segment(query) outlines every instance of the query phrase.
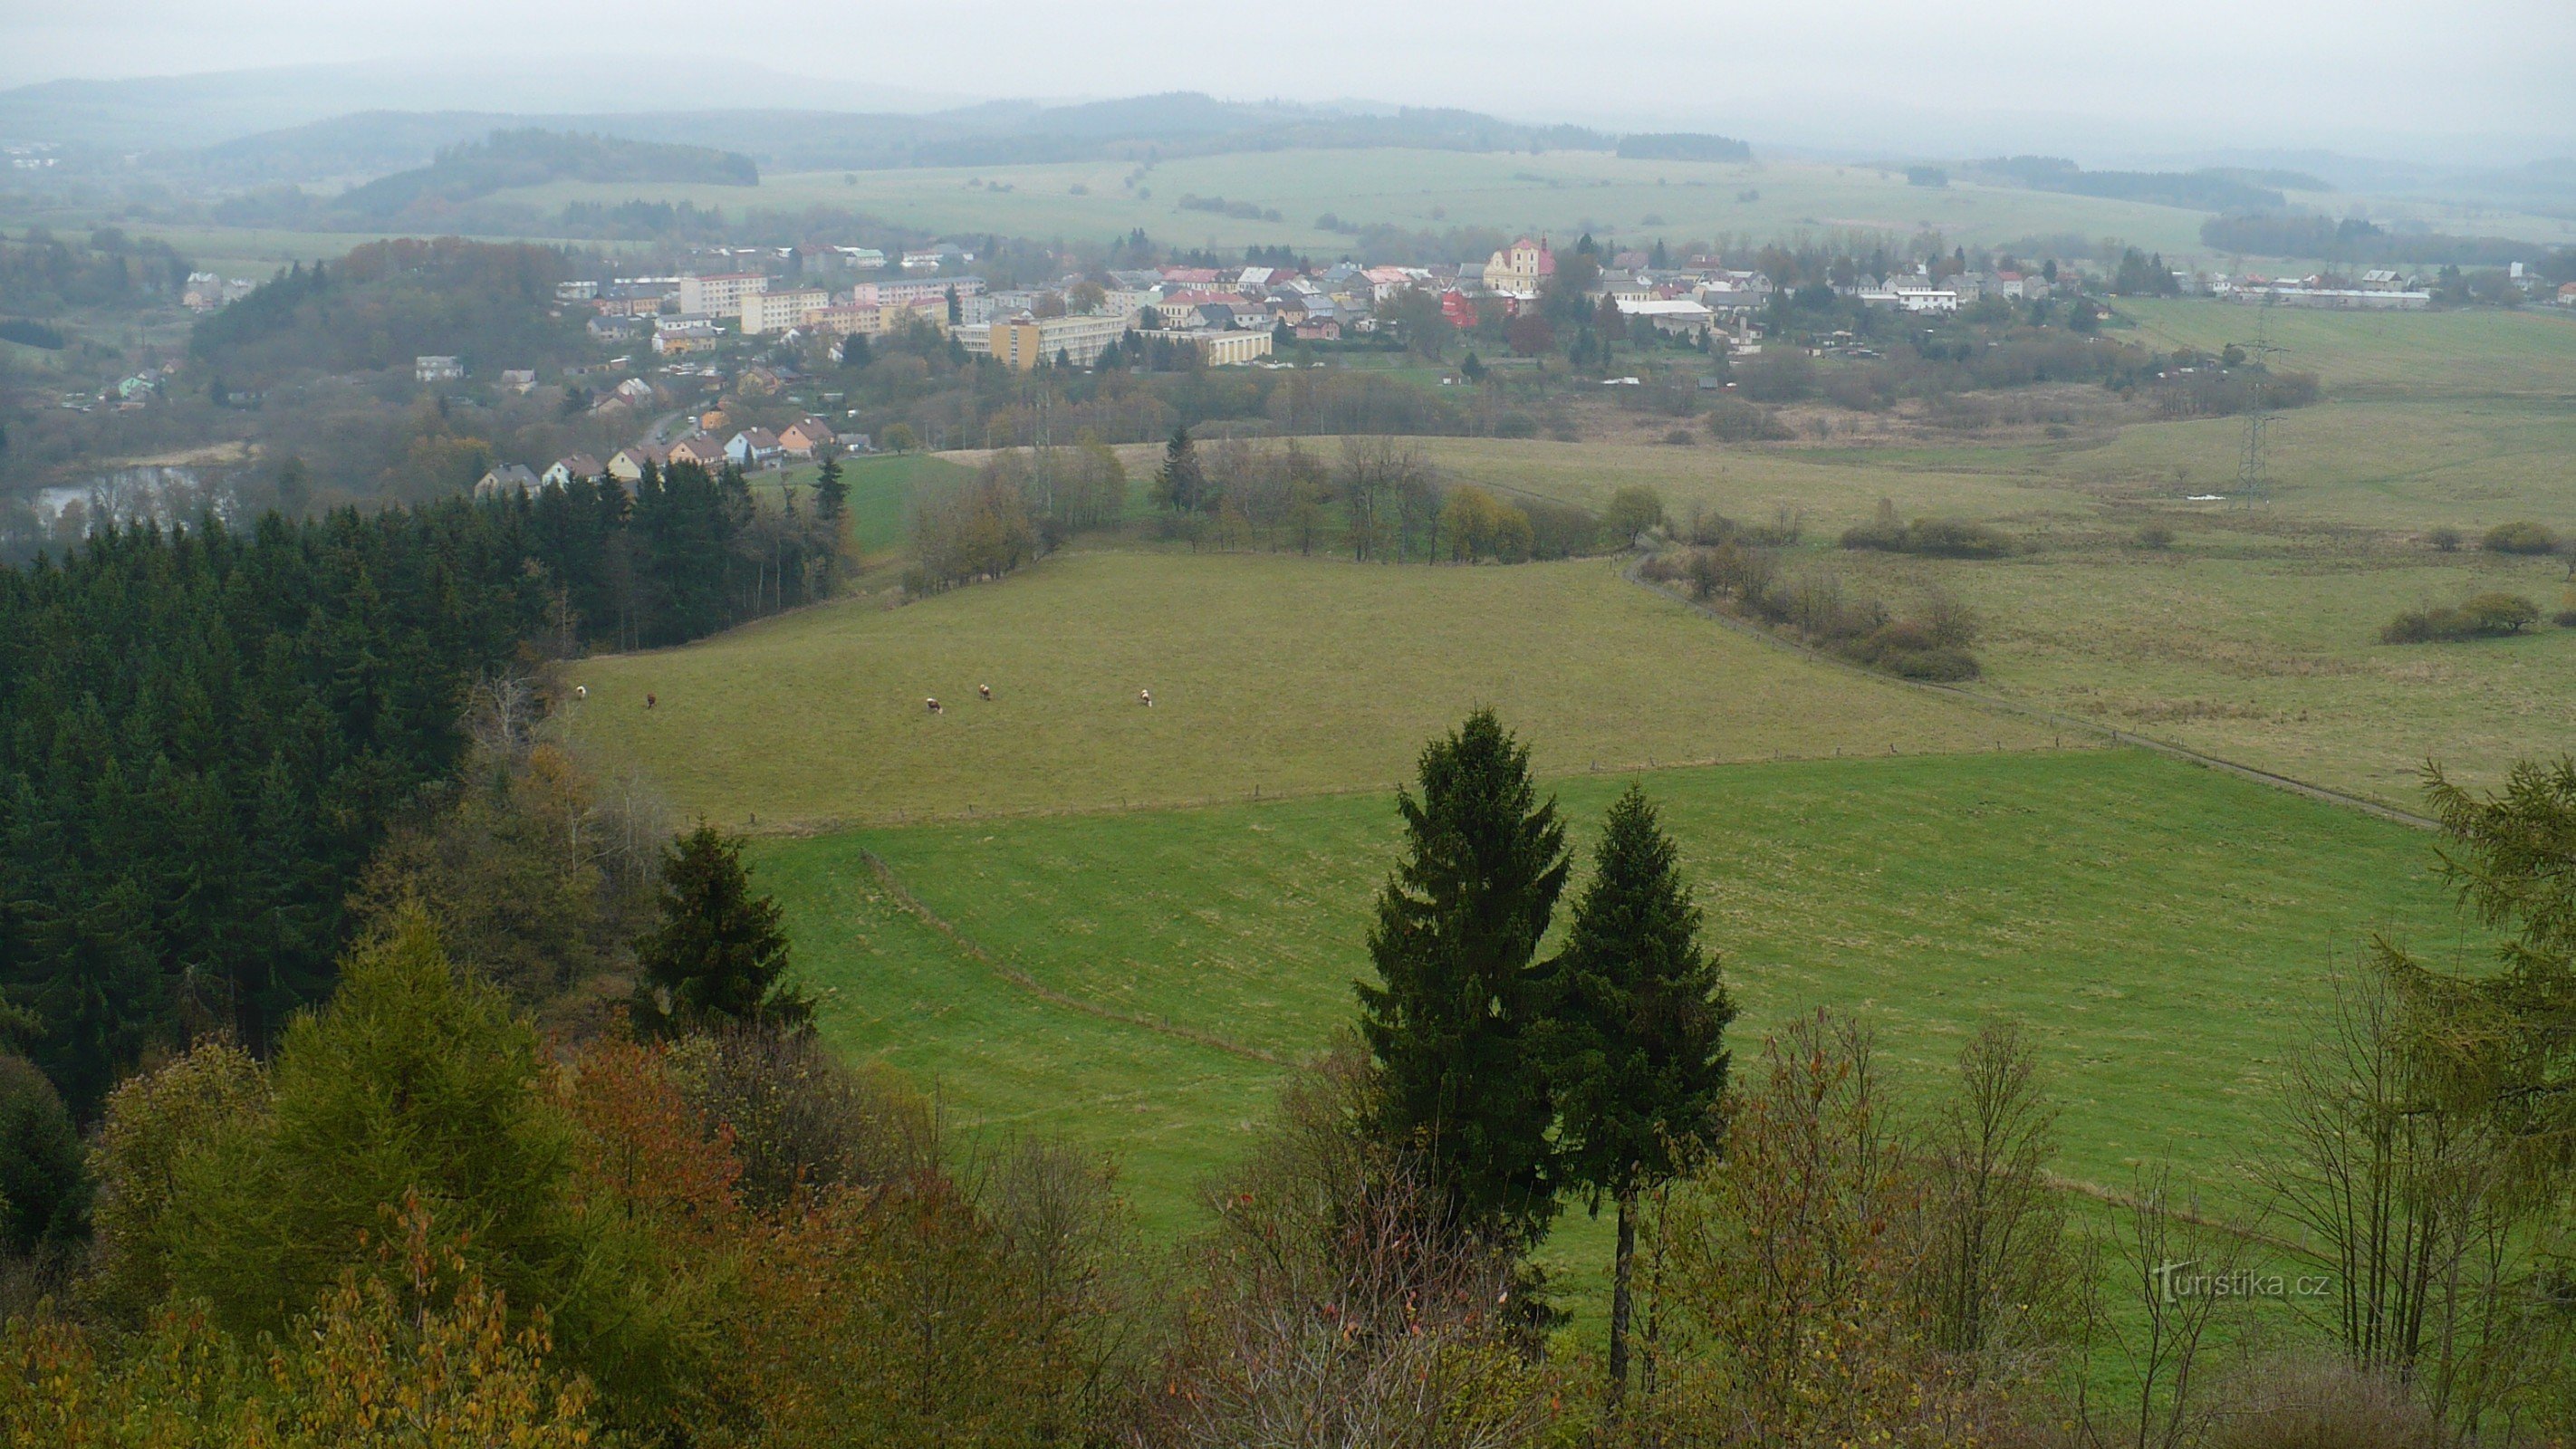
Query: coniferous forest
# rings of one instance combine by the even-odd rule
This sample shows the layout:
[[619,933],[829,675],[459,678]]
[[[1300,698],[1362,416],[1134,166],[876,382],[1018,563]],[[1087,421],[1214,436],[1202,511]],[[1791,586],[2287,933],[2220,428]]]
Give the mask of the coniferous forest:
[[392,820],[429,785],[453,773],[468,744],[456,722],[477,679],[589,641],[662,644],[689,640],[825,588],[822,535],[758,520],[741,476],[683,465],[645,479],[632,500],[615,484],[580,485],[506,503],[463,501],[306,521],[106,531],[69,556],[0,574],[0,981],[11,1027],[78,1117],[88,1117],[122,1073],[213,1028],[264,1051],[294,1011],[323,997],[350,937],[343,903]]

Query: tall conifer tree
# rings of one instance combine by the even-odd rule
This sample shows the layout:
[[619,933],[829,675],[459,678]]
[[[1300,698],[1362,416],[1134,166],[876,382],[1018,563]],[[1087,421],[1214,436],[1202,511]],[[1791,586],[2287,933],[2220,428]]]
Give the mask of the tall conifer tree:
[[1456,731],[1426,747],[1419,764],[1421,796],[1399,792],[1409,851],[1380,894],[1368,943],[1381,983],[1358,985],[1364,1034],[1382,1071],[1372,1126],[1382,1138],[1419,1153],[1459,1225],[1503,1246],[1526,1247],[1555,1212],[1549,1131],[1554,1113],[1542,1061],[1535,1048],[1544,987],[1533,959],[1567,875],[1563,830],[1553,801],[1538,803],[1527,753],[1488,710],[1478,710]]
[[1566,1183],[1588,1190],[1595,1213],[1605,1195],[1615,1203],[1617,1224],[1609,1361],[1610,1397],[1617,1402],[1627,1376],[1636,1205],[1641,1191],[1674,1175],[1687,1157],[1710,1142],[1729,1061],[1721,1042],[1735,1011],[1721,984],[1717,963],[1697,942],[1701,915],[1678,868],[1677,852],[1644,792],[1633,784],[1610,808],[1594,874],[1575,906],[1566,948],[1553,964],[1544,1040],[1562,1116],[1559,1138]]

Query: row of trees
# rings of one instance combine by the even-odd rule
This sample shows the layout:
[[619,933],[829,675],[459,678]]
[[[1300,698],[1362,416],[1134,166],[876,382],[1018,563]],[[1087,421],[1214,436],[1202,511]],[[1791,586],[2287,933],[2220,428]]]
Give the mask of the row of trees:
[[1212,547],[1319,550],[1345,547],[1359,562],[1520,561],[1574,556],[1627,543],[1614,526],[1580,508],[1533,498],[1502,498],[1489,489],[1446,481],[1422,450],[1391,437],[1346,437],[1331,463],[1295,439],[1274,447],[1235,437],[1202,448],[1186,431],[1175,429],[1148,490],[1167,532]]

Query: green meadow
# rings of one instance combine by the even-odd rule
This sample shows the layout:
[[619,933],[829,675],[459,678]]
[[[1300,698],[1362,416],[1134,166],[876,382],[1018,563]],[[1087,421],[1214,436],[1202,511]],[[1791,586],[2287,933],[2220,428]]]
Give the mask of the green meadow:
[[2046,727],[1851,671],[1808,662],[1728,631],[1626,580],[1609,559],[1503,567],[1387,567],[1317,557],[1073,550],[998,585],[964,588],[894,609],[852,599],[767,620],[685,648],[591,659],[576,670],[589,692],[574,729],[583,746],[644,771],[682,808],[736,827],[807,829],[953,815],[1105,808],[1384,786],[1404,775],[1423,740],[1483,703],[1522,723],[1549,772],[1722,760],[2035,748],[2051,743]]
[[[2429,838],[2408,828],[2134,750],[1781,762],[1565,776],[1551,781],[1580,857],[1612,795],[1638,777],[1662,805],[1743,1015],[1735,1035],[1740,1058],[1787,1017],[1828,1004],[1855,1010],[1877,1026],[1901,1075],[1926,1082],[1983,1021],[2014,1016],[2037,1030],[2065,1116],[2063,1172],[2114,1189],[2156,1160],[2224,1199],[2263,1142],[2266,1095],[2300,1018],[2371,931],[2444,955],[2460,947],[2462,927],[2434,878]],[[851,1055],[901,1068],[934,1088],[959,1124],[1061,1135],[1117,1157],[1145,1220],[1174,1227],[1192,1219],[1195,1184],[1230,1160],[1289,1062],[1322,1049],[1351,1017],[1369,905],[1401,845],[1390,790],[1355,795],[1186,809],[947,823],[758,841],[755,878],[784,902],[805,980],[822,994],[824,1031]]]

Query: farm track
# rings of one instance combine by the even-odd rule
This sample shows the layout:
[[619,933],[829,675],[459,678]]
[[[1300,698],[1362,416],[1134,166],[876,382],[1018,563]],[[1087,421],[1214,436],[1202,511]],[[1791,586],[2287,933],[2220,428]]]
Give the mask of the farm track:
[[1121,1025],[1135,1027],[1267,1065],[1285,1067],[1293,1064],[1279,1055],[1211,1033],[1173,1024],[1166,1018],[1119,1010],[1047,986],[1001,959],[932,910],[909,890],[886,862],[873,851],[861,852],[879,884],[895,903],[969,957],[1012,986],[1050,1004]]
[[1643,570],[1652,553],[1641,552],[1622,571],[1627,580],[1671,600],[1725,627],[1777,649],[1829,666],[1912,689],[1949,696],[2006,715],[2139,748],[2323,802],[2352,809],[2418,829],[2440,830],[2440,821],[2329,787],[2202,752],[2190,747],[1950,685],[1905,679],[1867,668],[1695,601],[1676,589],[1644,577]]

